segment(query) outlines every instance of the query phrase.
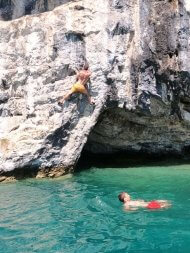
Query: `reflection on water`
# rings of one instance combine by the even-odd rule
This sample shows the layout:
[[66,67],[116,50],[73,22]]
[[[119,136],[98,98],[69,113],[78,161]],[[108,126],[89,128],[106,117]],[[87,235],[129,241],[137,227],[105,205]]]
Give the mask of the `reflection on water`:
[[[98,169],[94,168],[77,174],[72,177],[56,180],[28,180],[10,184],[0,184],[0,237],[1,238],[0,249],[0,253],[27,252],[54,252],[84,252],[151,252],[189,252],[190,224],[190,189],[189,185],[190,175],[190,165],[179,165],[177,166],[143,167],[123,169]],[[171,201],[173,205],[171,209],[155,211],[143,210],[132,212],[125,212],[117,198],[118,192],[127,190],[134,198],[142,198],[147,200],[158,199],[167,199]]]

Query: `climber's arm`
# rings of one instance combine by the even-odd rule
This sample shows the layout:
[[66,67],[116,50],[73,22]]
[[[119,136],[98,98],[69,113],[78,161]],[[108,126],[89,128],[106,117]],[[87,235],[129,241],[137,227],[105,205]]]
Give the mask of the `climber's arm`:
[[79,73],[79,72],[78,68],[75,68],[74,70],[77,76]]
[[78,81],[79,80],[80,72],[78,69],[75,69],[76,77],[76,81]]

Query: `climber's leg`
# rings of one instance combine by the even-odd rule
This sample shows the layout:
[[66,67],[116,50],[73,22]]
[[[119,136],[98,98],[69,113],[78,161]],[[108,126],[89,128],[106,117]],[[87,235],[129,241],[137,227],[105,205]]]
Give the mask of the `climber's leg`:
[[72,90],[70,91],[64,96],[64,100],[68,100],[70,97],[74,92]]
[[74,84],[69,92],[65,95],[63,100],[59,101],[63,103],[66,99],[67,101],[73,93],[81,93],[86,95],[90,104],[94,104],[94,102],[90,95],[88,91],[85,87],[84,85],[79,82],[78,82]]
[[86,89],[81,92],[81,93],[85,94],[87,97],[90,104],[94,104],[95,103],[93,99],[91,97],[88,91],[86,90],[88,89]]
[[71,89],[64,97],[64,98],[59,100],[60,103],[64,103],[64,101],[69,99],[72,94],[77,92],[76,85],[77,83],[73,85]]

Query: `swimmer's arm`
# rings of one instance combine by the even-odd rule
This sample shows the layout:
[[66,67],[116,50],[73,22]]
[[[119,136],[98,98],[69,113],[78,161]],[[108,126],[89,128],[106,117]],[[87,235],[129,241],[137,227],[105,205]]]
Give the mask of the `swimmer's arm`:
[[130,208],[125,208],[125,211],[135,211],[139,209],[136,207],[128,207]]
[[160,203],[164,203],[171,204],[167,201],[169,200],[155,200]]
[[148,203],[149,202],[147,202],[143,200],[136,200],[137,205],[140,207],[146,207]]
[[125,211],[134,211],[139,209],[136,207],[131,207],[130,205],[126,204],[124,206]]
[[162,208],[164,207],[168,208],[166,207],[171,207],[172,205],[172,203],[166,200],[159,200],[156,202],[160,203],[160,204]]

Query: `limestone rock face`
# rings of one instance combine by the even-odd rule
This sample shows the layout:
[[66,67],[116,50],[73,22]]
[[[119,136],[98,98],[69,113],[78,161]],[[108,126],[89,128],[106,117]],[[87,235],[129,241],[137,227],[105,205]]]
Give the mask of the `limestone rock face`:
[[9,20],[18,18],[22,16],[30,14],[34,14],[52,10],[56,7],[58,6],[69,2],[73,0],[0,0],[0,19],[5,20]]
[[[49,1],[48,10],[54,10],[36,15],[28,15],[15,20],[0,23],[0,131],[0,173],[10,173],[19,169],[30,170],[34,168],[38,170],[43,169],[49,174],[53,173],[61,175],[73,169],[80,155],[83,148],[94,152],[137,151],[153,153],[160,153],[175,152],[182,153],[189,150],[190,142],[190,93],[189,86],[190,82],[189,17],[189,6],[188,1],[130,0],[99,0],[98,2],[90,0],[76,1]],[[89,64],[92,74],[89,86],[89,90],[95,101],[95,107],[89,105],[85,96],[77,94],[72,96],[70,100],[59,106],[58,100],[69,91],[76,79],[75,70],[80,68],[86,60]],[[43,11],[45,1],[37,1],[34,6],[39,10]]]

